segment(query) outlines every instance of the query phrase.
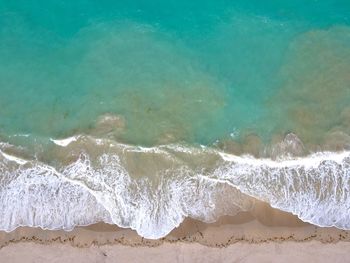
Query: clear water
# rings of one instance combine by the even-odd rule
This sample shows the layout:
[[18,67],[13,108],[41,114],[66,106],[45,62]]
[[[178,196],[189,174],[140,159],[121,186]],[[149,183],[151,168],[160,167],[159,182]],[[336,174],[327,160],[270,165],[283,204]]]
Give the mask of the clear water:
[[[338,151],[350,148],[350,2],[330,0],[308,1],[161,1],[40,1],[0,1],[0,124],[1,154],[0,171],[3,178],[1,191],[3,218],[0,228],[9,230],[19,225],[33,225],[54,229],[59,228],[68,229],[77,225],[106,221],[133,228],[146,237],[162,237],[187,216],[209,221],[220,215],[232,213],[232,202],[242,210],[248,210],[236,201],[254,196],[314,224],[348,228],[348,213],[338,215],[350,202],[345,195],[340,203],[331,203],[337,192],[325,190],[327,213],[321,215],[298,210],[302,199],[310,211],[320,195],[320,179],[326,190],[334,184],[342,187],[339,193],[348,192],[349,161],[346,157],[328,165],[316,163],[316,167],[300,171],[294,166],[279,170],[255,159],[260,168],[250,165],[250,158],[245,165],[221,158],[221,151],[275,158],[280,155],[305,155],[326,150]],[[289,207],[283,205],[289,197],[280,195],[288,185],[282,177],[291,176],[289,183],[294,183],[296,174],[314,178],[315,194],[311,196],[298,184]],[[200,208],[193,200],[176,199],[175,191],[192,193],[198,191],[198,197],[221,208]],[[201,187],[214,196],[205,196],[191,181],[210,180]],[[27,210],[11,208],[13,203],[24,198],[28,203]],[[330,168],[339,182],[321,180],[316,174],[328,176]],[[233,187],[221,197],[220,182],[225,181]],[[68,197],[78,210],[63,211]],[[148,214],[157,202],[165,210]],[[131,191],[124,192],[114,186],[116,181]],[[244,182],[249,179],[257,186],[254,190]],[[95,208],[85,213],[84,202]],[[320,153],[325,162],[335,158]],[[59,220],[59,213],[68,213],[67,218]],[[134,221],[141,216],[149,219],[144,222]],[[241,181],[242,170],[250,175]],[[265,182],[258,179],[262,173],[266,175]],[[299,167],[309,163],[301,158]],[[207,147],[198,155],[200,145]],[[67,137],[72,141],[55,141]],[[201,209],[208,214],[199,215]],[[38,181],[43,188],[37,189]]]
[[[346,1],[312,1],[307,4],[301,1],[192,1],[150,1],[74,1],[3,1],[0,5],[0,93],[0,132],[6,135],[17,134],[32,134],[36,136],[62,138],[83,132],[96,125],[97,118],[105,113],[121,115],[125,120],[125,128],[122,133],[116,135],[119,140],[127,143],[149,145],[156,144],[168,137],[173,141],[186,141],[192,143],[210,144],[231,134],[254,133],[266,139],[275,131],[315,133],[326,132],[335,125],[342,110],[349,104],[350,40],[349,16],[350,4]],[[311,119],[317,119],[317,125],[305,125],[298,114],[309,115]]]

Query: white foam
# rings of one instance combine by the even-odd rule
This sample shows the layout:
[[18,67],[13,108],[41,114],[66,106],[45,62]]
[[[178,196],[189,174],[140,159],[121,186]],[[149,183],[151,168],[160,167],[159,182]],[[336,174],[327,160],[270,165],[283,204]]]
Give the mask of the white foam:
[[[0,171],[3,177],[0,187],[0,229],[10,231],[19,226],[37,226],[47,229],[58,229],[71,230],[74,226],[90,224],[103,221],[134,229],[141,235],[147,238],[159,238],[166,235],[183,221],[186,216],[208,222],[212,222],[221,215],[232,214],[242,210],[249,210],[254,203],[251,196],[270,203],[274,207],[295,214],[303,220],[321,226],[334,226],[344,229],[350,229],[350,152],[333,153],[329,152],[317,153],[305,157],[285,160],[259,159],[249,156],[235,156],[204,147],[193,148],[179,145],[165,145],[157,147],[139,147],[113,143],[105,139],[103,143],[110,146],[110,153],[100,155],[92,161],[83,148],[78,151],[83,152],[77,160],[67,166],[56,168],[35,160],[26,160],[1,152],[4,160],[0,159]],[[129,162],[126,158],[134,158],[138,161],[149,153],[157,155],[152,157],[160,161],[171,158],[171,167],[157,166],[157,180],[142,176],[135,177],[126,168]],[[187,158],[181,158],[182,154],[192,156],[197,159],[208,155],[215,160],[214,168],[203,170],[201,166],[196,168],[186,163]]]
[[69,144],[78,140],[79,138],[79,136],[71,136],[73,137],[69,137],[64,139],[54,139],[50,138],[50,142],[51,141],[57,145],[64,147],[68,146]]
[[281,210],[293,213],[305,222],[309,222],[316,225],[329,227],[334,226],[343,229],[350,229],[350,215],[349,211],[350,203],[350,155],[348,151],[341,153],[324,153],[314,154],[305,158],[294,160],[276,162],[272,161],[260,161],[250,158],[239,159],[239,162],[231,162],[234,158],[227,158],[229,162],[217,168],[212,176],[221,181],[223,180],[246,194],[267,202],[272,206]]
[[8,160],[15,162],[21,165],[26,164],[27,162],[26,160],[19,158],[18,157],[7,154],[0,150],[0,154]]
[[[222,184],[197,177],[192,177],[192,172],[185,167],[178,167],[175,178],[165,170],[160,174],[161,180],[158,188],[154,188],[151,181],[146,178],[138,180],[132,179],[121,163],[118,156],[104,154],[99,159],[99,168],[92,166],[88,156],[83,154],[77,161],[59,171],[52,167],[36,162],[29,163],[29,168],[18,167],[7,174],[9,184],[0,186],[1,215],[0,228],[6,231],[11,231],[19,226],[36,226],[45,229],[59,229],[70,230],[76,225],[83,225],[95,223],[99,220],[116,224],[121,227],[126,227],[134,229],[141,235],[148,238],[159,238],[165,236],[188,216],[210,222],[215,221],[218,216],[226,214],[231,214],[240,210],[242,199],[241,194],[232,188],[216,191],[217,186],[223,188]],[[222,192],[233,197],[236,209],[232,204],[216,206]]]
[[31,136],[29,135],[31,134],[15,134],[9,137],[26,137],[26,138]]
[[285,167],[302,166],[306,168],[317,167],[321,162],[326,161],[334,161],[339,163],[346,157],[350,156],[350,151],[344,151],[342,152],[322,152],[314,153],[306,157],[300,158],[302,157],[285,160],[275,160],[264,158],[256,158],[250,155],[238,156],[221,152],[218,152],[222,159],[226,161],[241,164],[245,164],[255,166],[263,166],[261,165],[272,167]]

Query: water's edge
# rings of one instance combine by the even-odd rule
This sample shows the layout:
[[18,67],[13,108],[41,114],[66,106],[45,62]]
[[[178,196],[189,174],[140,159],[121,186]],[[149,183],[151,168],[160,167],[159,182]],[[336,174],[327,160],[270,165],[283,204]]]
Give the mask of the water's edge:
[[234,215],[241,211],[250,211],[255,205],[255,198],[267,202],[273,207],[296,215],[302,220],[318,226],[336,227],[342,229],[350,229],[349,197],[350,177],[350,152],[320,152],[301,157],[286,155],[277,159],[257,158],[248,155],[238,156],[208,147],[192,147],[181,145],[166,145],[148,148],[115,143],[86,136],[79,136],[62,140],[55,140],[53,148],[44,154],[48,160],[53,160],[53,153],[57,162],[48,164],[44,157],[28,158],[18,157],[10,144],[2,144],[0,155],[0,171],[2,175],[0,188],[1,214],[0,229],[9,232],[20,226],[39,227],[52,230],[62,229],[69,231],[75,227],[104,222],[136,230],[139,235],[153,239],[164,237],[188,217],[206,222],[214,222],[222,215]]

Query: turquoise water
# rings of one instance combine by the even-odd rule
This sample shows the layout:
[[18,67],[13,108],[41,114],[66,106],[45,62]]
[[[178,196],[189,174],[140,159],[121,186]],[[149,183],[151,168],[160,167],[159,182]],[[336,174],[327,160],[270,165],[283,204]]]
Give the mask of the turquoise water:
[[77,225],[87,225],[101,221],[135,229],[140,235],[150,238],[163,237],[187,217],[213,223],[220,215],[233,215],[241,211],[250,211],[259,199],[277,208],[295,214],[301,219],[319,226],[335,226],[342,229],[350,229],[350,152],[350,2],[330,0],[308,1],[214,1],[210,0],[194,1],[82,1],[0,0],[0,229],[10,231],[19,226],[35,226],[44,228],[70,230]]
[[[210,144],[219,139],[242,136],[252,133],[269,140],[273,132],[286,132],[307,133],[306,140],[313,138],[309,133],[326,132],[331,129],[339,115],[349,101],[350,41],[349,13],[350,5],[347,1],[313,1],[307,4],[302,1],[194,1],[172,2],[154,1],[150,2],[136,1],[77,1],[73,3],[62,1],[5,1],[0,4],[0,93],[0,132],[5,135],[18,134],[30,134],[42,137],[62,138],[87,131],[95,126],[99,116],[107,113],[122,116],[126,127],[114,136],[120,141],[134,144],[151,145],[163,142],[185,141],[192,143]],[[324,113],[315,127],[304,127],[292,115],[300,109],[300,103],[304,104],[306,113],[317,119],[325,104],[337,109]]]

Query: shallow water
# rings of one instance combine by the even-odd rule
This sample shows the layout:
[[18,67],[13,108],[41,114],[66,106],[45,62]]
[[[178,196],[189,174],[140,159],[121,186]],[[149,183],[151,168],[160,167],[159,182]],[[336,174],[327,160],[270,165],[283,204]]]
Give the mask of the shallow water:
[[70,229],[75,226],[104,221],[135,229],[145,237],[157,238],[166,234],[188,216],[206,221],[214,221],[218,216],[251,209],[255,202],[250,196],[269,202],[272,206],[296,214],[303,220],[319,225],[348,229],[349,205],[350,89],[350,4],[346,1],[319,1],[306,4],[302,1],[194,1],[188,2],[136,1],[23,1],[17,0],[0,4],[0,127],[1,217],[0,228],[9,231],[20,225],[39,226],[52,229]]

